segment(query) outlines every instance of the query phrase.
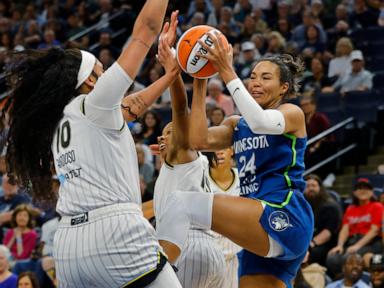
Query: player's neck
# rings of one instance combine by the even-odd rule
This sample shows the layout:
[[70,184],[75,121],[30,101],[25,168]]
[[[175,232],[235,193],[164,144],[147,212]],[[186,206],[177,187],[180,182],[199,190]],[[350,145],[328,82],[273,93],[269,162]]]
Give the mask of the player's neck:
[[210,175],[211,177],[221,189],[225,190],[229,188],[232,184],[235,176],[232,170],[233,169],[228,169],[228,167],[223,167],[222,169],[218,168],[210,169]]

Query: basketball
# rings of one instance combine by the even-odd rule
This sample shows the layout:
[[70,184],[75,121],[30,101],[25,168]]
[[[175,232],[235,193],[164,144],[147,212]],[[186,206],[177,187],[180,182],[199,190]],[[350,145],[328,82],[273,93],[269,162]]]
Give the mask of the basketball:
[[208,60],[199,56],[198,53],[207,54],[208,52],[198,41],[199,39],[211,47],[214,47],[212,40],[207,32],[211,32],[212,33],[216,31],[220,33],[218,37],[221,37],[225,46],[228,47],[228,42],[225,36],[218,30],[210,26],[206,25],[199,25],[189,29],[182,35],[177,44],[177,49],[176,47],[177,55],[177,60],[182,70],[191,76],[196,78],[203,79],[209,78],[217,74],[217,70],[213,66]]

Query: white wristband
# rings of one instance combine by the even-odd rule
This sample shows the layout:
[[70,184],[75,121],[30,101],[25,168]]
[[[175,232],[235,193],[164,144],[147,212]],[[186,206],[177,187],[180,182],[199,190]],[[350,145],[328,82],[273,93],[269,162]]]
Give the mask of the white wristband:
[[285,119],[283,114],[279,110],[273,109],[268,109],[264,110],[256,101],[250,94],[240,79],[237,78],[227,83],[227,88],[233,98],[234,102],[250,128],[254,133],[277,135],[283,134],[285,130]]

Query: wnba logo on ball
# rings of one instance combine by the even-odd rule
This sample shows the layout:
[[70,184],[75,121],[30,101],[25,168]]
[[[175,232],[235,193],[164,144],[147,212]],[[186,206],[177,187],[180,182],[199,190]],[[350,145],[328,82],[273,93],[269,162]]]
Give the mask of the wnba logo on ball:
[[[191,55],[193,56],[190,62],[191,65],[196,66],[201,57],[198,54],[200,53],[204,55],[205,55],[209,52],[206,49],[199,44],[197,45],[196,45],[192,51]],[[209,37],[207,34],[204,40],[204,43],[211,47],[213,46],[213,42]],[[205,59],[201,59],[205,62],[204,65],[208,61]],[[189,70],[188,68],[192,68],[189,66],[189,67],[187,66],[187,69]],[[197,50],[197,54],[196,52],[195,50]],[[199,71],[201,69],[200,67]],[[192,70],[191,71],[192,73]]]
[[[176,54],[178,62],[183,71],[194,77],[202,79],[211,77],[218,73],[217,71],[207,59],[201,57],[200,55],[207,55],[208,53],[207,49],[202,46],[199,42],[200,40],[209,47],[214,48],[214,44],[213,37],[217,37],[221,39],[225,47],[228,47],[228,42],[225,36],[220,31],[213,27],[206,25],[200,25],[188,29],[179,39],[176,49],[177,53]],[[211,35],[214,31],[217,35]]]
[[269,217],[269,224],[272,229],[279,232],[286,230],[288,227],[292,227],[288,216],[285,212],[281,211],[274,211]]

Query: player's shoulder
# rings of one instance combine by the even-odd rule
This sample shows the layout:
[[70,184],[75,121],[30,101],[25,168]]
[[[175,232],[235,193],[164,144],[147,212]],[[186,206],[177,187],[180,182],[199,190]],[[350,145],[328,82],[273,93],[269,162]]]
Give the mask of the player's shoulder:
[[222,125],[228,126],[233,128],[237,125],[241,118],[241,116],[237,115],[233,115],[223,120]]
[[87,94],[81,94],[71,99],[69,103],[65,106],[64,111],[64,113],[79,112],[80,112],[84,111],[84,107]]
[[283,111],[289,111],[291,113],[297,113],[303,116],[304,116],[304,113],[302,109],[297,105],[290,103],[282,103],[278,108],[278,110]]

